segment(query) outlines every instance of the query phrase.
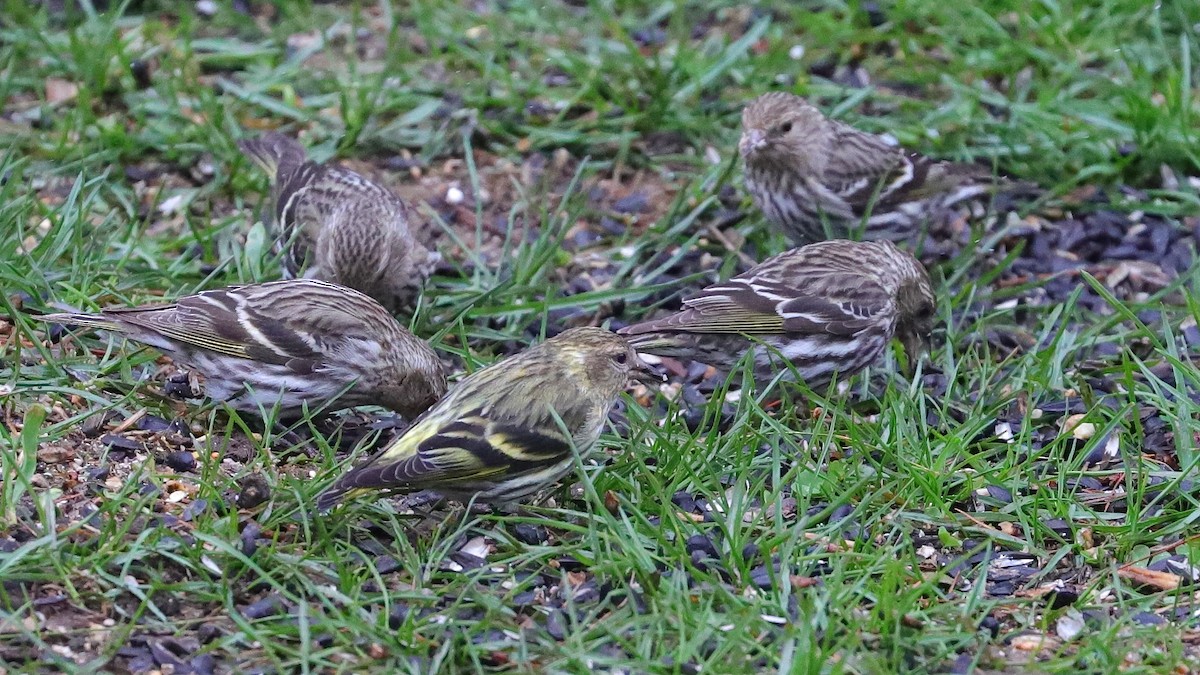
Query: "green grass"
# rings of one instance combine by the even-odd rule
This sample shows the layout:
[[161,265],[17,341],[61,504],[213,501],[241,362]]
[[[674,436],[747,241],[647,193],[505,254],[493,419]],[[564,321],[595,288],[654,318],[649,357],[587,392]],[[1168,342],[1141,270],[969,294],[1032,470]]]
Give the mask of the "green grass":
[[[185,409],[161,396],[156,353],[85,337],[53,346],[27,314],[65,305],[91,309],[275,277],[267,240],[255,217],[265,180],[236,150],[235,140],[269,127],[301,136],[317,158],[339,158],[429,202],[454,271],[435,279],[409,324],[470,371],[572,317],[638,317],[672,288],[681,292],[738,271],[738,260],[708,236],[727,186],[741,190],[733,159],[741,105],[758,92],[784,87],[810,97],[834,115],[938,157],[980,161],[1064,196],[1083,185],[1106,189],[1118,210],[1163,215],[1194,229],[1198,210],[1195,71],[1200,6],[1187,2],[886,2],[881,26],[857,2],[768,3],[753,11],[716,2],[513,2],[468,11],[458,3],[350,4],[282,3],[247,18],[222,2],[215,17],[195,15],[191,3],[135,3],[120,10],[52,13],[34,3],[4,2],[0,24],[0,299],[9,318],[0,371],[0,671],[137,669],[143,658],[205,659],[236,672],[930,672],[965,664],[1015,673],[1029,660],[1044,672],[1162,672],[1196,666],[1192,589],[1154,590],[1121,575],[1123,565],[1147,566],[1172,553],[1196,559],[1198,376],[1188,329],[1199,319],[1194,270],[1134,303],[1089,276],[1067,303],[1030,303],[1043,279],[997,287],[1003,272],[962,258],[939,270],[942,326],[930,366],[946,378],[944,393],[905,381],[884,364],[829,398],[790,395],[777,407],[749,390],[734,402],[625,401],[628,419],[550,500],[520,513],[397,512],[397,501],[360,501],[325,517],[312,513],[315,496],[346,459],[319,435],[310,454],[285,453],[216,406]],[[182,413],[196,438],[197,469],[176,474],[157,435],[113,428],[143,410],[171,421]],[[644,190],[651,207],[624,230],[572,251],[578,224],[626,218],[588,195],[599,184],[615,194]],[[757,259],[785,243],[753,214],[734,229]],[[1061,430],[1063,400],[1077,401],[1096,433],[1082,441]],[[1038,569],[1013,581],[1017,596],[988,594],[1006,559]],[[979,339],[989,331],[1026,332],[1037,344],[1010,354]],[[1114,438],[1125,464],[1094,469],[1083,458]],[[236,498],[253,479],[270,489],[265,503],[240,509]],[[1033,592],[1060,580],[1074,595],[1059,606]],[[441,201],[452,180],[468,195],[456,214]],[[130,453],[106,447],[105,433],[146,442]],[[845,87],[844,72],[861,66],[872,86]],[[420,177],[386,165],[403,154],[420,166]],[[709,505],[693,512],[671,501],[681,491]],[[1108,300],[1100,313],[1079,304],[1084,291]],[[481,567],[459,553],[467,545],[488,552]],[[1083,630],[1067,641],[1057,634],[1082,614]],[[1138,612],[1163,615],[1166,626],[1144,626]]]

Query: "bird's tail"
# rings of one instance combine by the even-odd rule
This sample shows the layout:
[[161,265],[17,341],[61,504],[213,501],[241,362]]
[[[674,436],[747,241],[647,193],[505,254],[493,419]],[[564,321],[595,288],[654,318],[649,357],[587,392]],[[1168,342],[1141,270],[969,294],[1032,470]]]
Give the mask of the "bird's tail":
[[96,314],[68,313],[56,313],[36,316],[37,320],[47,323],[69,325],[116,332],[120,332],[121,328],[119,324],[102,315]]
[[1048,203],[1052,198],[1052,194],[1035,183],[1030,181],[1009,179],[999,180],[993,195],[993,207],[999,212],[1010,211],[1024,212],[1028,210],[1035,210]]
[[308,160],[303,146],[290,137],[277,133],[268,133],[255,138],[241,140],[238,144],[242,152],[253,161],[274,180],[281,174],[286,174],[298,168]]
[[1007,178],[1003,178],[997,182],[997,191],[1014,197],[1033,198],[1038,197],[1045,194],[1046,190],[1036,183],[1031,181],[1025,180]]
[[325,513],[331,510],[341,502],[348,496],[363,491],[346,484],[344,480],[339,480],[330,487],[325,490],[318,498],[316,503],[317,513]]

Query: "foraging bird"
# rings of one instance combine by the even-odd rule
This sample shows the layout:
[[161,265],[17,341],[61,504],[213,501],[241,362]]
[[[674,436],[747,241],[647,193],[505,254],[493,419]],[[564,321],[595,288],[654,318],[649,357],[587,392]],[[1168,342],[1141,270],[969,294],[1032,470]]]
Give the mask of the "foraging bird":
[[926,350],[937,306],[927,272],[917,260],[888,241],[866,242],[828,240],[786,251],[729,280],[706,287],[700,293],[683,301],[684,309],[664,318],[645,321],[619,330],[639,352],[689,358],[729,372],[746,351],[753,350],[755,378],[767,381],[790,364],[812,389],[827,385],[835,376],[848,377],[876,361],[894,336],[901,340],[912,363]]
[[631,377],[645,377],[650,371],[622,337],[598,327],[574,328],[466,377],[385,450],[342,476],[318,500],[319,511],[333,507],[346,496],[385,488],[408,492],[432,489],[451,499],[467,501],[473,497],[484,502],[509,502],[525,497],[558,480],[572,468],[573,452],[586,453],[598,438],[610,411]]
[[281,255],[284,278],[315,278],[354,288],[376,299],[392,313],[411,306],[442,257],[415,238],[413,228],[418,226],[413,209],[390,190],[351,170],[309,161],[303,148],[297,141],[275,132],[240,142],[238,147],[270,176],[272,182],[271,203],[264,211],[264,220],[276,237],[275,251]]
[[320,280],[294,279],[205,291],[167,304],[105,309],[95,314],[52,314],[38,317],[43,321],[111,331],[158,349],[204,374],[206,394],[240,411],[255,412],[278,405],[283,419],[298,417],[307,407],[329,411],[360,405],[380,405],[412,418],[429,408],[446,391],[447,383],[440,360],[429,346],[398,323],[379,303],[357,291]]
[[830,238],[846,238],[861,228],[863,240],[913,238],[924,226],[947,216],[952,205],[981,196],[995,188],[998,180],[982,167],[936,160],[905,150],[884,138],[828,118],[802,98],[785,92],[770,92],[755,99],[743,111],[739,149],[744,161],[744,183],[756,206],[797,245]]

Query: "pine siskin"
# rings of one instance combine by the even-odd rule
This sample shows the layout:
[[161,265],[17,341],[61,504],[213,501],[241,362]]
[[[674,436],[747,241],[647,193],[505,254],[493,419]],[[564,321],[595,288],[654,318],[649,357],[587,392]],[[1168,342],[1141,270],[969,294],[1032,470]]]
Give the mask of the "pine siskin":
[[825,386],[837,375],[848,377],[876,361],[894,336],[901,340],[911,361],[925,351],[934,320],[935,300],[929,278],[922,264],[890,242],[857,242],[829,239],[778,254],[746,272],[709,287],[685,301],[683,310],[664,318],[642,322],[619,330],[639,352],[688,358],[730,371],[745,351],[753,349],[755,378],[768,381],[790,361],[800,378],[813,388]]
[[411,306],[441,257],[413,237],[413,209],[389,190],[352,170],[309,161],[301,144],[276,132],[240,142],[238,146],[272,178],[271,208],[264,210],[264,219],[276,237],[276,252],[281,254],[284,278],[306,277],[338,283],[370,295],[392,312]]
[[984,194],[993,188],[997,180],[982,167],[933,160],[914,152],[909,152],[882,137],[858,130],[844,123],[826,118],[818,109],[796,95],[776,91],[759,96],[744,109],[739,149],[745,161],[745,185],[755,204],[798,245],[828,238],[823,219],[829,223],[831,238],[844,238],[861,229],[863,239],[903,240],[913,237],[926,225],[946,215],[952,205]]
[[107,330],[159,349],[177,360],[191,365],[204,375],[206,394],[240,411],[253,412],[278,406],[284,419],[298,417],[306,406],[333,410],[360,405],[380,405],[412,418],[427,409],[446,391],[447,384],[440,360],[426,343],[409,332],[373,299],[354,290],[319,280],[298,279],[231,287],[180,298],[175,303],[106,309],[97,314],[52,314],[39,317],[42,321]]
[[473,497],[483,502],[509,502],[525,497],[563,477],[573,465],[573,451],[587,453],[600,434],[609,412],[631,377],[640,377],[651,372],[622,337],[601,328],[575,328],[466,377],[385,450],[341,477],[318,499],[318,510],[328,510],[348,495],[379,489],[396,489],[405,493],[431,489],[453,499],[466,501]]

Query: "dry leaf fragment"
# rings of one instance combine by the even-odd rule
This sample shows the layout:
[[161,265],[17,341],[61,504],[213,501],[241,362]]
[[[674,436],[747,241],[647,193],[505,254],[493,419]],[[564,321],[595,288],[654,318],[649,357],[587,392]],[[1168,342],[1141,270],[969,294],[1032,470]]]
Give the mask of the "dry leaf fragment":
[[1160,572],[1137,566],[1127,565],[1117,570],[1118,576],[1133,582],[1140,586],[1147,586],[1162,590],[1175,590],[1180,586],[1183,580],[1181,576],[1167,572]]
[[56,105],[74,100],[78,96],[79,89],[76,84],[67,80],[58,78],[47,78],[45,81],[45,97],[47,102],[52,105]]

